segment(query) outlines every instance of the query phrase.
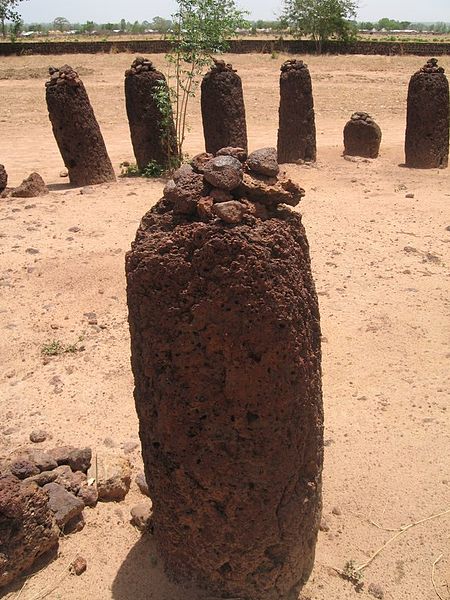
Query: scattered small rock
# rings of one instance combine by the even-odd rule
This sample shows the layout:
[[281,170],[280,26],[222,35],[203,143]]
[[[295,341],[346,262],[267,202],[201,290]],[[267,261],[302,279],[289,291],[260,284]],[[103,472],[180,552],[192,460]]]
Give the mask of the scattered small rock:
[[31,442],[35,443],[39,443],[43,442],[47,439],[48,433],[43,430],[33,430],[30,434],[29,438]]
[[58,475],[54,470],[52,471],[45,471],[27,478],[24,481],[24,483],[32,482],[36,483],[39,487],[43,487],[43,486],[56,480]]
[[405,196],[405,198],[412,199],[415,197],[414,193],[407,193]]
[[65,169],[65,170],[60,171],[59,175],[61,178],[65,178],[68,177],[69,173],[68,175],[68,170]]
[[240,202],[233,200],[234,201],[223,202],[214,204],[212,209],[214,213],[221,219],[225,222],[231,224],[236,224],[241,222],[244,215],[246,211],[244,205]]
[[133,441],[127,441],[129,442],[125,442],[122,444],[122,448],[125,453],[126,454],[130,454],[136,450],[139,446],[139,442]]
[[371,583],[368,588],[368,592],[374,597],[380,600],[384,599],[384,592],[383,588],[379,585],[377,584]]
[[28,460],[24,459],[22,460],[18,460],[12,463],[9,468],[10,472],[16,477],[21,480],[27,479],[34,476],[39,474],[40,471],[36,464]]
[[248,156],[247,163],[248,168],[255,173],[272,177],[277,176],[280,169],[277,160],[277,152],[275,148],[268,147],[259,149],[253,152]]
[[322,518],[319,527],[320,531],[327,532],[331,529],[330,528],[325,518]]
[[95,189],[93,187],[89,186],[85,186],[80,190],[80,194],[83,195],[88,195],[93,194],[95,193]]
[[71,467],[72,471],[81,471],[85,473],[87,472],[91,464],[92,454],[91,448],[87,447],[85,448],[76,448],[70,452],[67,458],[67,464]]
[[332,513],[333,515],[340,516],[342,515],[342,512],[340,508],[335,506],[334,508],[333,506]]
[[150,503],[146,502],[144,503],[140,503],[131,508],[130,512],[131,516],[131,523],[135,526],[141,531],[143,531],[148,527],[150,520],[152,516],[152,508]]
[[88,479],[95,479],[98,494],[99,501],[120,501],[124,499],[129,490],[131,481],[131,469],[130,462],[126,458],[110,454],[98,454],[96,458],[96,464],[88,470]]
[[80,227],[76,226],[73,226],[68,229],[69,232],[77,233],[81,231]]
[[98,500],[98,492],[96,486],[87,484],[80,487],[77,496],[82,499],[85,505],[89,507],[93,507],[97,504]]
[[40,196],[50,193],[44,181],[41,176],[37,173],[32,173],[28,178],[23,181],[21,185],[14,189],[11,193],[11,197],[16,197],[27,198]]
[[86,570],[87,568],[87,562],[85,558],[81,556],[77,556],[73,562],[71,563],[71,567],[75,575],[79,576],[83,574]]
[[230,191],[238,187],[242,180],[242,165],[239,160],[231,156],[218,156],[210,160],[204,167],[204,178],[213,186],[223,190]]

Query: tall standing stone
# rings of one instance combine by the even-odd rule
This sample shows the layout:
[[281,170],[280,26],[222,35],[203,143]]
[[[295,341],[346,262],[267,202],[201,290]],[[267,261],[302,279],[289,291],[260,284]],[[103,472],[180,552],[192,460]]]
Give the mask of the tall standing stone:
[[230,64],[225,64],[224,60],[214,60],[214,66],[204,76],[201,86],[201,108],[206,152],[215,153],[220,149],[226,147],[233,147],[242,148],[246,151],[248,146],[244,99],[241,79],[237,73]]
[[448,166],[449,146],[449,129],[450,125],[449,110],[449,84],[443,68],[437,65],[437,59],[432,58],[417,72],[411,78],[408,89],[407,110],[407,119],[405,143],[405,162],[407,167],[418,168],[444,168]]
[[[256,152],[245,166],[232,156],[217,156],[201,167],[205,175],[183,169],[166,188],[164,197],[144,216],[126,261],[128,305],[136,404],[146,476],[153,505],[153,523],[157,545],[170,578],[180,582],[193,580],[216,597],[237,597],[249,600],[294,600],[312,570],[321,506],[321,474],[323,451],[319,311],[310,265],[308,245],[300,215],[278,203],[297,204],[304,192],[291,181],[277,176],[271,149]],[[179,201],[189,192],[190,206]]]
[[[173,160],[177,155],[177,145],[175,129],[166,79],[162,73],[156,70],[150,61],[139,57],[134,60],[131,66],[125,73],[125,86],[126,108],[129,122],[132,144],[138,167],[142,170],[151,162],[155,162],[159,165],[167,169],[173,166]],[[166,112],[161,110],[161,103],[166,105]],[[157,101],[157,96],[161,98],[161,102]]]
[[6,171],[4,165],[0,164],[0,193],[4,191],[7,186],[8,178],[7,172]]
[[46,84],[46,100],[54,135],[69,175],[70,182],[74,185],[81,186],[97,184],[115,180],[115,175],[100,129],[83,83],[76,72],[70,66],[66,65],[59,69],[49,68],[50,79]]
[[312,86],[310,74],[307,66],[302,60],[287,60],[281,67],[278,141],[277,148],[279,163],[294,163],[300,161],[316,161],[316,134]]
[[365,112],[356,112],[351,115],[350,119],[345,125],[343,134],[344,140],[344,155],[352,156],[356,156],[368,158],[378,158],[382,135],[381,129],[371,116]]

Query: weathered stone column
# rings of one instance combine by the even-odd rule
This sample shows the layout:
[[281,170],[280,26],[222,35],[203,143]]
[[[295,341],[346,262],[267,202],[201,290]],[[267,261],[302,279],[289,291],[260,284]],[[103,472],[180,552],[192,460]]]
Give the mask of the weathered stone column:
[[287,60],[281,67],[280,87],[279,125],[277,150],[279,163],[294,163],[300,161],[316,161],[316,134],[311,77],[307,66],[302,60]]
[[449,144],[449,128],[450,124],[449,111],[449,84],[442,67],[438,67],[436,59],[432,58],[417,72],[412,76],[409,84],[407,104],[407,119],[405,145],[405,162],[407,167],[418,168],[444,168],[448,166]]
[[115,174],[105,146],[103,138],[83,83],[76,72],[70,66],[66,65],[59,69],[49,68],[50,80],[46,84],[46,100],[53,131],[65,165],[68,170],[70,182],[75,185],[82,186],[102,183],[115,180]]
[[346,124],[344,128],[344,155],[371,158],[377,158],[379,154],[379,150],[382,136],[381,129],[368,113],[362,112],[356,112],[352,114],[351,118]]
[[323,454],[320,333],[318,304],[311,273],[308,244],[300,215],[279,203],[297,204],[304,192],[295,183],[277,176],[276,149],[264,149],[251,154],[244,169],[233,155],[220,155],[201,165],[202,173],[184,167],[165,188],[165,195],[143,218],[126,261],[128,305],[135,393],[146,476],[153,504],[156,542],[169,576],[179,582],[193,580],[213,595],[251,600],[296,600],[312,569],[321,508],[321,474]]
[[224,60],[214,60],[214,66],[204,76],[201,86],[201,108],[206,152],[215,153],[220,149],[226,147],[239,147],[247,151],[247,135],[245,109],[241,79],[237,73],[230,64],[225,64]]
[[8,177],[7,173],[4,167],[4,165],[0,164],[0,193],[4,191],[7,186],[8,178]]
[[[125,87],[126,107],[129,123],[132,143],[134,152],[139,169],[143,169],[152,161],[167,169],[173,166],[173,159],[177,157],[177,143],[172,111],[168,110],[168,114],[163,114],[156,98],[158,92],[168,92],[167,83],[163,74],[155,69],[151,62],[138,56],[133,62],[130,69],[125,72]],[[170,107],[170,98],[166,106]]]

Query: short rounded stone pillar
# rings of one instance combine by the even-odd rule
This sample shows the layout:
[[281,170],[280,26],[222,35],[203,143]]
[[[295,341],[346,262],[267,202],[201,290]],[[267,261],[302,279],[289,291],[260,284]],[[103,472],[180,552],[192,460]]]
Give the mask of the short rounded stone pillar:
[[369,114],[365,112],[356,112],[352,114],[351,118],[346,124],[344,128],[344,155],[352,156],[356,156],[368,158],[378,158],[382,135],[381,129]]
[[225,64],[224,60],[215,60],[212,68],[204,76],[201,86],[201,109],[206,152],[215,153],[220,149],[226,147],[239,147],[247,151],[247,134],[245,110],[241,78],[230,64]]
[[316,160],[316,134],[312,86],[310,74],[307,66],[302,60],[287,60],[281,67],[280,88],[279,123],[277,150],[279,163],[292,163]]
[[[183,168],[166,187],[165,196],[143,218],[132,247],[126,258],[127,288],[135,396],[146,476],[153,505],[154,535],[168,575],[177,582],[193,581],[215,596],[244,598],[248,600],[296,600],[312,569],[321,509],[321,474],[323,455],[323,414],[321,392],[321,359],[318,303],[311,272],[308,244],[300,215],[279,203],[297,204],[304,192],[291,181],[277,177],[271,148],[252,154],[246,166],[230,155],[220,155],[201,165],[204,174]],[[190,205],[179,201],[188,193]]]
[[7,186],[8,178],[8,176],[5,168],[4,165],[0,164],[0,193],[4,191]]
[[407,110],[407,120],[405,142],[405,163],[407,167],[418,168],[444,168],[448,166],[449,146],[449,129],[450,125],[449,108],[449,84],[443,68],[438,66],[437,59],[432,58],[417,72],[411,78],[408,89]]
[[[166,169],[172,168],[177,157],[177,143],[175,129],[166,79],[162,73],[156,70],[150,61],[139,56],[133,62],[130,69],[125,72],[125,88],[126,108],[129,124],[132,144],[138,168],[142,170],[150,163],[155,163]],[[168,110],[165,114],[161,109],[162,102]],[[158,103],[158,96],[164,100]],[[166,100],[163,99],[166,93]]]
[[85,88],[77,73],[69,65],[65,65],[59,69],[49,68],[50,79],[46,84],[46,98],[49,115],[54,135],[69,175],[69,179],[72,184],[79,186],[93,185],[115,180],[115,176],[98,123],[96,119]]

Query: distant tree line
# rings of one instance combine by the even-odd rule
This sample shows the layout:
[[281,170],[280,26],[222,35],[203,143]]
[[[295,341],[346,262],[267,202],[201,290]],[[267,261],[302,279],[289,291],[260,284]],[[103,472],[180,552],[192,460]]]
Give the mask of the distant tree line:
[[399,21],[387,18],[383,18],[376,22],[372,22],[368,21],[364,22],[358,22],[358,30],[374,30],[378,32],[384,30],[388,31],[403,30],[414,30],[420,32],[450,33],[450,23],[441,22],[429,23],[416,23],[408,21]]

